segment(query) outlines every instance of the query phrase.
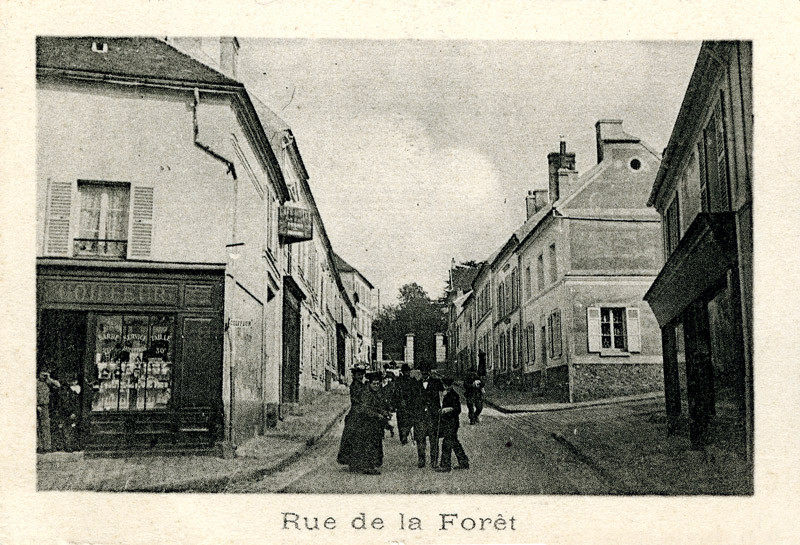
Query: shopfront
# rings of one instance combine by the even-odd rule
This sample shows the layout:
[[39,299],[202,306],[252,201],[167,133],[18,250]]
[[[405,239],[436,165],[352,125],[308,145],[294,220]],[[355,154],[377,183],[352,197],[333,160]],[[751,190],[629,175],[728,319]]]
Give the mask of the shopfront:
[[222,354],[223,268],[205,266],[178,269],[92,266],[40,263],[37,272],[37,367],[52,371],[63,385],[76,381],[80,386],[78,425],[79,448],[88,450],[186,449],[194,450],[211,448],[220,438],[222,418],[221,392]]

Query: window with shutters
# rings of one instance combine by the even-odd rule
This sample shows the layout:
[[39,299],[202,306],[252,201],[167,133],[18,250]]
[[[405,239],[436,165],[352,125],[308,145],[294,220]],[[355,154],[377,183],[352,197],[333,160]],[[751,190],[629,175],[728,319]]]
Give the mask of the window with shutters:
[[664,234],[664,240],[665,258],[668,259],[679,243],[680,237],[680,230],[679,195],[677,191],[672,202],[667,208],[662,226]]
[[727,131],[724,106],[725,102],[724,92],[720,90],[720,96],[715,106],[708,123],[702,133],[701,140],[698,144],[698,151],[700,172],[701,198],[701,208],[703,212],[722,212],[730,210],[730,194],[728,164]]
[[611,355],[622,352],[641,352],[639,309],[634,307],[621,307],[604,306],[587,308],[588,336],[589,352],[599,352]]
[[79,256],[122,258],[127,257],[128,241],[128,225],[130,184],[78,181],[78,190],[80,205],[80,210],[78,235],[73,242],[74,255]]

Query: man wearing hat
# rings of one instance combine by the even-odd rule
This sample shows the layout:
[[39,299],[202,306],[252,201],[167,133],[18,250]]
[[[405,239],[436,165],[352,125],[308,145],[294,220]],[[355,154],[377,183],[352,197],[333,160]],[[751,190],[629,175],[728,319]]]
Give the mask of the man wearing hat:
[[461,399],[453,387],[454,381],[451,377],[447,377],[442,380],[446,390],[442,403],[440,433],[443,438],[442,447],[442,455],[440,465],[436,470],[442,472],[451,472],[451,453],[455,453],[458,463],[455,469],[469,469],[469,460],[458,438],[459,418],[461,411]]
[[441,381],[431,376],[427,369],[422,371],[422,379],[417,387],[414,427],[414,437],[417,444],[418,462],[418,468],[424,468],[426,464],[426,437],[430,445],[430,463],[435,469],[438,465],[439,443],[439,425],[440,415],[439,411],[441,407],[439,394],[443,389]]
[[356,366],[351,369],[352,381],[349,388],[351,407],[345,419],[337,460],[339,464],[348,465],[353,451],[355,435],[355,415],[358,411],[358,407],[363,403],[367,388],[364,382],[365,372],[364,368]]
[[418,403],[418,391],[419,383],[411,377],[411,368],[407,363],[403,363],[400,372],[400,376],[395,380],[395,385],[397,424],[399,432],[399,437],[401,444],[407,444],[409,435],[413,425],[415,407]]

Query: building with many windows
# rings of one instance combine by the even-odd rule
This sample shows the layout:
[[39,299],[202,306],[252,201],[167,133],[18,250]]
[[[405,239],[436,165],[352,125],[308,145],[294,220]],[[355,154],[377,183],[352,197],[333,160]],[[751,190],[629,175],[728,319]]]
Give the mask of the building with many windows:
[[[662,388],[661,346],[657,322],[642,297],[657,273],[661,246],[659,216],[646,206],[651,183],[660,162],[659,156],[638,138],[623,131],[621,120],[601,120],[596,124],[597,164],[581,176],[575,168],[575,156],[562,141],[559,151],[549,154],[549,189],[528,192],[526,221],[489,260],[489,266],[480,270],[473,284],[477,318],[473,342],[477,363],[484,357],[491,381],[498,387],[520,388],[553,400],[571,402],[656,391]],[[491,357],[485,347],[493,346]],[[491,314],[491,327],[485,324]]]
[[346,292],[350,297],[356,310],[356,315],[354,325],[354,350],[353,361],[367,367],[371,367],[373,362],[372,347],[372,324],[375,314],[374,300],[375,298],[374,287],[363,274],[339,256],[334,253],[335,262]]
[[[76,38],[42,37],[37,39],[37,367],[50,370],[62,380],[78,379],[82,387],[79,432],[81,446],[87,449],[208,449],[220,441],[235,446],[275,424],[289,393],[301,385],[286,379],[286,337],[301,338],[300,323],[285,308],[310,298],[321,325],[302,364],[310,366],[313,387],[323,391],[333,375],[331,323],[341,323],[350,332],[355,313],[332,263],[332,253],[305,179],[289,167],[282,152],[286,131],[276,131],[266,109],[236,79],[237,39],[193,40],[187,45],[214,45],[217,58],[205,64],[163,40],[151,38]],[[316,266],[305,271],[311,283],[306,293],[291,261],[298,243],[315,243]],[[299,368],[302,346],[298,343],[292,355]],[[289,150],[293,167],[300,161],[296,147]],[[330,293],[334,301],[322,306]]]
[[664,249],[664,265],[645,296],[660,325],[663,349],[666,404],[671,430],[683,434],[686,427],[694,449],[714,446],[730,447],[752,463],[753,434],[752,203],[752,153],[753,131],[752,89],[752,44],[748,42],[704,42],[648,201],[661,214]]

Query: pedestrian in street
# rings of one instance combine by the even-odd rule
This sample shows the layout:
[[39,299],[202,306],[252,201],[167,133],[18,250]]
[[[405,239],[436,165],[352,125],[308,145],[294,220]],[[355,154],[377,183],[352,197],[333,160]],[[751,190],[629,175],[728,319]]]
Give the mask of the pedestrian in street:
[[351,408],[345,418],[343,431],[337,456],[338,463],[345,465],[349,465],[355,442],[355,416],[359,406],[363,404],[367,389],[367,387],[364,382],[365,373],[365,369],[358,367],[351,368],[352,380],[349,388]]
[[382,374],[377,372],[367,374],[368,388],[364,395],[363,403],[356,407],[353,418],[353,424],[354,428],[352,450],[349,456],[350,471],[372,475],[380,474],[379,468],[383,463],[383,433],[385,429],[393,430],[388,422],[390,414],[386,407],[385,400],[381,392]]
[[39,373],[37,379],[37,452],[49,452],[52,448],[51,421],[50,416],[51,394],[51,389],[55,389],[60,387],[60,383],[51,377],[49,370],[43,368]]
[[418,394],[419,382],[411,377],[411,371],[410,367],[407,363],[403,363],[401,367],[401,373],[394,383],[395,385],[395,406],[400,443],[404,445],[408,443],[408,437],[413,426],[414,414],[414,409],[418,402]]
[[471,425],[477,424],[483,408],[483,403],[484,391],[483,384],[474,368],[466,374],[464,381],[465,400],[467,405],[468,411],[469,421]]
[[429,443],[430,463],[433,468],[438,467],[440,410],[441,406],[440,399],[440,392],[444,389],[440,380],[430,376],[429,370],[422,370],[422,382],[418,385],[415,404],[414,437],[417,445],[418,463],[418,468],[424,468],[426,464],[426,438]]
[[459,418],[461,411],[461,402],[458,394],[453,387],[455,381],[451,378],[447,377],[443,379],[446,390],[442,403],[440,432],[442,436],[442,455],[439,467],[435,470],[442,472],[451,472],[451,454],[455,453],[458,463],[455,469],[460,470],[470,469],[469,460],[458,438]]

